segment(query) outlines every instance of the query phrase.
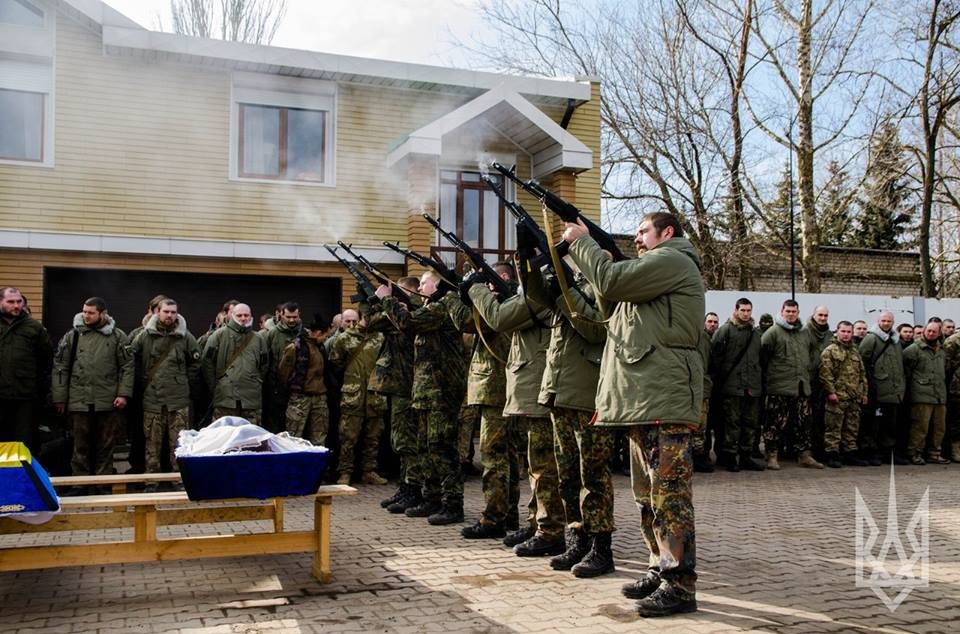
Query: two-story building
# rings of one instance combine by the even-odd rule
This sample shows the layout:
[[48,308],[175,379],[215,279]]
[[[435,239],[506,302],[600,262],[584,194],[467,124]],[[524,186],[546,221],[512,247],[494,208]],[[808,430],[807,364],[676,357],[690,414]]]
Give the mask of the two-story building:
[[[0,0],[0,285],[18,285],[55,335],[66,329],[85,296],[102,295],[123,328],[136,326],[148,299],[159,292],[178,298],[194,332],[202,332],[223,301],[232,297],[251,303],[255,313],[269,312],[279,300],[300,300],[307,320],[316,311],[328,318],[346,304],[356,285],[321,245],[343,239],[396,276],[406,269],[400,258],[381,245],[385,239],[422,251],[443,247],[419,213],[425,210],[496,260],[513,248],[513,223],[496,197],[479,179],[480,163],[493,158],[543,182],[599,219],[600,86],[594,80],[521,77],[196,38],[147,30],[98,0]],[[539,205],[521,194],[519,198],[539,218]]]

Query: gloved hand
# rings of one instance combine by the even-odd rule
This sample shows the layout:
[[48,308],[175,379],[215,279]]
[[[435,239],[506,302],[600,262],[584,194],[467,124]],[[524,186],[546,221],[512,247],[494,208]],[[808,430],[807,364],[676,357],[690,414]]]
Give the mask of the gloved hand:
[[562,292],[557,274],[550,273],[543,276],[545,286],[550,298],[554,302],[561,296]]
[[472,302],[469,296],[469,289],[475,284],[482,283],[481,276],[475,271],[469,271],[462,279],[459,285],[459,293],[461,301],[468,307],[472,307]]
[[524,222],[518,222],[516,226],[516,239],[517,247],[516,254],[523,260],[531,260],[535,255],[535,251],[538,245],[537,237],[533,230]]

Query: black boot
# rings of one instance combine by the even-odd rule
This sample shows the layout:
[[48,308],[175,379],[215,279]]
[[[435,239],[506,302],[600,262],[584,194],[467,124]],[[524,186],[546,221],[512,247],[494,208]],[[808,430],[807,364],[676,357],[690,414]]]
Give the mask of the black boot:
[[718,460],[718,464],[722,465],[728,472],[739,472],[740,470],[738,463],[736,454],[723,452]]
[[512,548],[517,545],[524,542],[533,537],[536,531],[532,526],[528,525],[510,532],[506,536],[501,542],[506,546]]
[[419,485],[415,484],[408,484],[407,493],[394,503],[386,508],[391,513],[397,514],[404,513],[409,508],[415,507],[423,502]]
[[405,483],[401,483],[393,495],[388,498],[381,501],[380,506],[385,509],[396,502],[402,497],[406,494],[408,485]]
[[621,593],[624,597],[635,600],[640,600],[652,594],[661,585],[661,580],[658,573],[652,570],[648,570],[645,576],[631,583],[626,584],[621,587]]
[[572,568],[573,576],[580,578],[589,578],[604,575],[615,571],[615,567],[611,547],[611,532],[593,533],[592,548],[583,560]]
[[513,550],[514,554],[521,557],[533,557],[559,555],[564,552],[566,548],[564,539],[562,535],[558,538],[549,538],[538,533],[529,539],[515,546]]
[[825,455],[825,466],[832,468],[841,468],[843,465],[840,459],[838,452],[827,452]]
[[405,514],[408,517],[428,517],[440,511],[444,507],[439,500],[426,500],[426,499],[417,505],[406,509]]
[[708,454],[704,453],[698,453],[694,455],[694,471],[701,473],[711,473],[715,470],[714,466],[710,460]]
[[590,540],[587,534],[581,529],[571,530],[571,538],[567,545],[566,551],[561,554],[551,558],[549,562],[552,569],[557,570],[569,570],[586,556],[590,549]]
[[486,524],[481,521],[477,521],[476,523],[461,530],[461,535],[466,539],[497,539],[505,537],[506,533],[503,525],[495,524]]
[[504,527],[506,531],[517,531],[519,528],[519,510],[515,507],[507,512],[506,518],[504,522]]
[[693,593],[671,585],[663,581],[654,592],[645,598],[638,601],[636,608],[641,617],[662,617],[674,614],[695,612],[697,608],[696,598]]
[[462,505],[456,506],[443,505],[443,507],[437,512],[428,516],[428,523],[432,525],[445,525],[457,523],[463,523],[464,517]]
[[740,453],[740,459],[739,464],[741,469],[745,471],[765,471],[765,466],[754,461],[748,452]]
[[869,463],[861,458],[854,452],[844,452],[842,455],[842,460],[843,464],[850,466],[869,466]]

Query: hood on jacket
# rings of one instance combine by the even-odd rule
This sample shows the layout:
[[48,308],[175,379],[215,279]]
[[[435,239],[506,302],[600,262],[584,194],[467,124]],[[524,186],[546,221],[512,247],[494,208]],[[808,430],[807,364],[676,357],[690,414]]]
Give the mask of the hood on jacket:
[[799,319],[793,324],[788,324],[779,314],[775,318],[774,323],[778,326],[789,332],[790,331],[796,331],[801,329],[802,325]]
[[682,253],[693,260],[699,270],[702,270],[701,262],[697,250],[687,238],[671,238],[655,246],[653,250],[661,248],[668,248],[676,250]]
[[818,324],[810,316],[805,325],[812,334],[822,341],[831,336],[831,331],[829,325],[829,323],[822,326]]
[[236,322],[236,320],[231,317],[227,322],[227,327],[239,333],[245,333],[249,332],[252,328],[252,324],[249,326],[243,326]]
[[754,328],[754,321],[752,318],[746,321],[742,321],[737,318],[735,314],[728,319],[728,323],[729,323],[734,327],[740,329],[744,329],[747,327]]
[[[178,314],[174,330],[172,334],[182,337],[186,335],[187,327],[185,319],[182,315]],[[145,326],[146,331],[156,334],[160,333],[157,327],[159,320],[159,315],[152,315]]]
[[869,329],[868,332],[874,334],[884,342],[891,338],[894,343],[899,342],[899,337],[896,331],[892,328],[890,333],[886,333],[880,329],[878,325],[875,325]]
[[83,313],[81,312],[75,315],[73,323],[73,327],[79,329],[84,328],[90,330],[96,330],[106,336],[110,336],[113,332],[115,328],[115,321],[109,314],[105,314],[106,319],[106,323],[102,326],[98,328],[92,328],[85,325],[83,321]]

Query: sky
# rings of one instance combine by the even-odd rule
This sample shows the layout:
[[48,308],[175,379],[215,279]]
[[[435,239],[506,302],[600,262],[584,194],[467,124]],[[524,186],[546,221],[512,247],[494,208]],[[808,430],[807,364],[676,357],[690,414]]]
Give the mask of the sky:
[[[466,41],[483,27],[474,6],[480,0],[287,0],[287,13],[271,45],[331,53],[444,66],[466,66],[463,55],[453,44],[454,38]],[[167,31],[172,29],[169,0],[105,0],[107,4],[148,29],[158,30],[158,15]]]

